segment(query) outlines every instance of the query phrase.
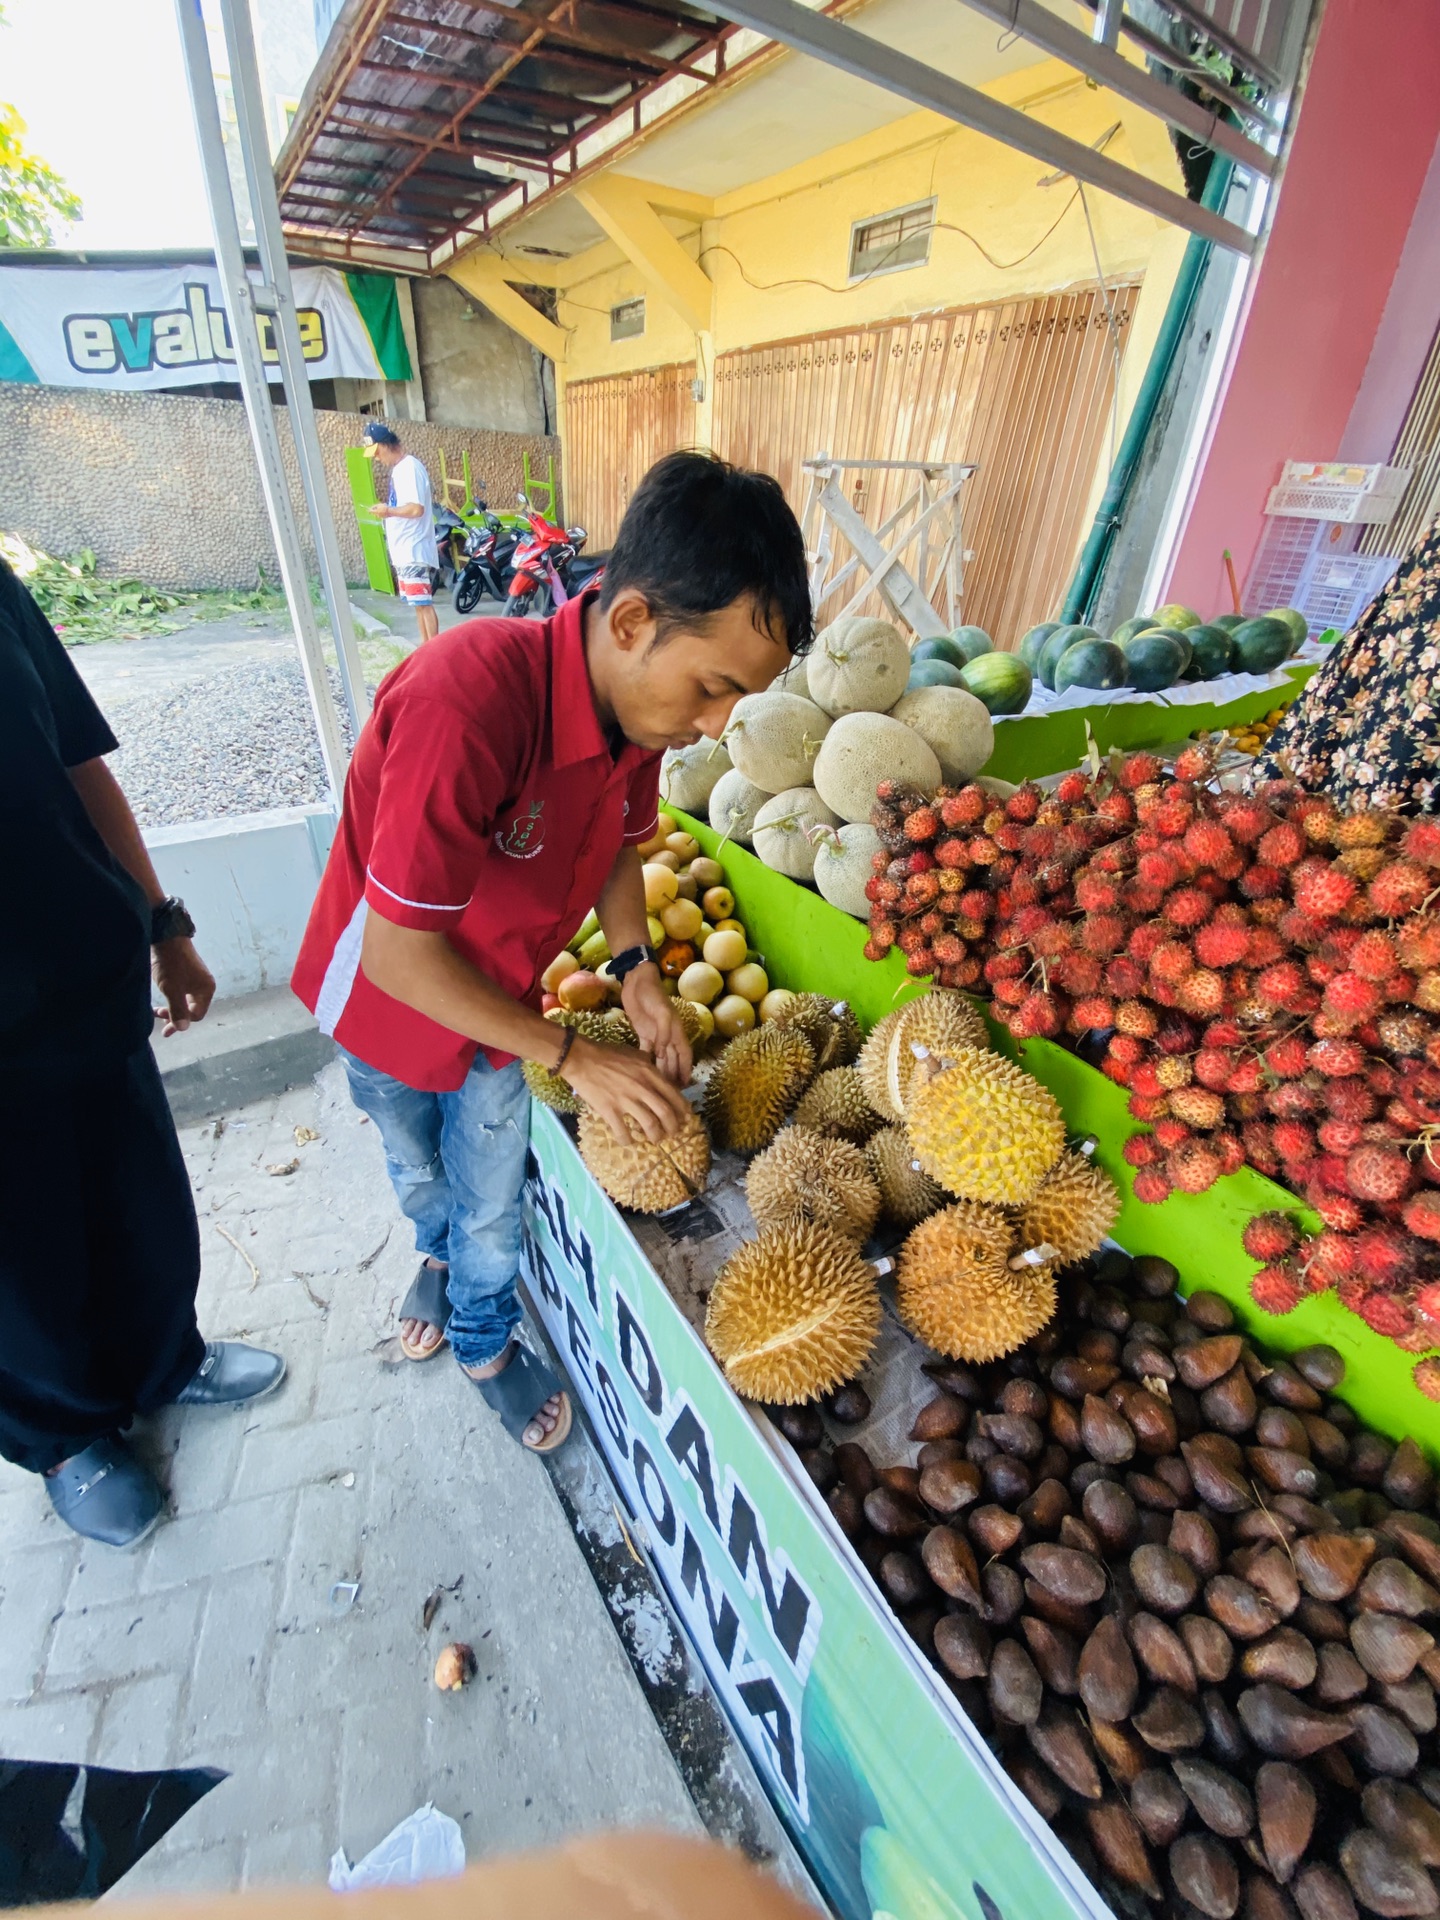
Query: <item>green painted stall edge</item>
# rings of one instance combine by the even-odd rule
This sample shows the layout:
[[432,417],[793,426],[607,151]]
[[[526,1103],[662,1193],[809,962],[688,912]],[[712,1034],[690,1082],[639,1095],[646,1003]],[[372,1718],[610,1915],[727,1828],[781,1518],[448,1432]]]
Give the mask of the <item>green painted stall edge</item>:
[[372,590],[391,595],[396,595],[396,586],[390,565],[383,525],[369,516],[365,509],[378,503],[373,463],[358,446],[345,449],[346,468],[366,567],[367,583]]
[[1317,669],[1312,663],[1286,668],[1293,684],[1290,689],[1270,687],[1223,704],[1169,705],[1162,700],[1103,703],[1046,714],[1022,715],[996,723],[994,749],[984,774],[1017,783],[1081,765],[1087,752],[1086,723],[1101,753],[1116,747],[1127,751],[1168,746],[1198,731],[1210,732],[1256,720],[1293,697]]
[[[1123,1143],[1136,1128],[1123,1090],[1068,1050],[1042,1039],[1019,1043],[991,1023],[997,1044],[1054,1092],[1073,1136],[1096,1138],[1095,1159],[1115,1181],[1123,1199],[1114,1237],[1132,1253],[1162,1256],[1177,1266],[1184,1292],[1207,1287],[1228,1299],[1242,1324],[1271,1349],[1287,1353],[1323,1341],[1343,1354],[1348,1371],[1342,1394],[1363,1420],[1394,1439],[1412,1435],[1440,1460],[1440,1406],[1422,1395],[1411,1377],[1415,1359],[1375,1333],[1329,1293],[1311,1296],[1284,1317],[1265,1314],[1251,1300],[1248,1287],[1257,1265],[1244,1251],[1240,1236],[1247,1221],[1260,1211],[1283,1209],[1312,1232],[1321,1224],[1294,1195],[1247,1167],[1222,1179],[1203,1195],[1175,1194],[1157,1206],[1133,1198],[1133,1171],[1122,1158]],[[756,857],[705,824],[676,812],[707,853],[722,860],[743,923],[775,986],[818,991],[848,1000],[865,1028],[929,986],[908,976],[898,950],[877,964],[863,958],[867,928],[810,890],[768,869]]]

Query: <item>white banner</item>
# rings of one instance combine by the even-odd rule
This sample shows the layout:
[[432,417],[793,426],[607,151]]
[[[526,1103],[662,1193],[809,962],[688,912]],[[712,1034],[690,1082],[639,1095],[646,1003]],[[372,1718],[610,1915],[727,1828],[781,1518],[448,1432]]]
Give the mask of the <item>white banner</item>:
[[[235,354],[215,268],[201,263],[132,268],[0,265],[0,377],[64,386],[140,391],[233,380]],[[382,377],[374,346],[342,271],[327,267],[292,267],[301,343],[310,379]],[[270,316],[257,317],[265,362],[279,369]]]

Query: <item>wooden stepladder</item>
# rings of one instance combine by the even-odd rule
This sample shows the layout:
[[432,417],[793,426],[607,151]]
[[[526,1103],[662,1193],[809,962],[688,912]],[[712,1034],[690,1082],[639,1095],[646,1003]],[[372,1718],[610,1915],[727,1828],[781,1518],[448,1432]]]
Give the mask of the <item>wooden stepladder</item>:
[[[800,518],[810,569],[810,589],[817,624],[826,624],[856,610],[871,593],[878,593],[891,612],[923,640],[951,632],[961,619],[964,559],[961,506],[963,487],[978,469],[974,464],[840,459],[822,453],[802,463],[807,488]],[[877,528],[871,529],[858,502],[843,489],[843,474],[897,476],[903,499]],[[851,551],[837,566],[836,534]],[[862,478],[853,483],[853,493],[864,494],[869,483]],[[888,493],[898,483],[881,481]],[[831,605],[844,592],[842,603]]]

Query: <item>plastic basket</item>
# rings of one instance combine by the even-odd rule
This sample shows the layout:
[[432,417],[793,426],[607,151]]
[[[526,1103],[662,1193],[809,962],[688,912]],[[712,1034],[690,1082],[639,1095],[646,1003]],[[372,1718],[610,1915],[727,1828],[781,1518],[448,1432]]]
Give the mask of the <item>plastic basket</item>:
[[1387,585],[1401,563],[1401,556],[1319,553],[1312,558],[1298,584],[1294,605],[1305,615],[1311,637],[1332,627],[1343,634],[1351,628],[1374,598]]
[[1280,482],[1270,491],[1266,512],[1277,518],[1298,518],[1346,524],[1385,524],[1392,518],[1409,483],[1410,469],[1379,465],[1350,465],[1339,463],[1285,462]]
[[1267,519],[1244,587],[1243,606],[1254,611],[1297,605],[1301,579],[1318,555],[1350,551],[1359,535],[1355,529],[1315,521],[1282,518]]

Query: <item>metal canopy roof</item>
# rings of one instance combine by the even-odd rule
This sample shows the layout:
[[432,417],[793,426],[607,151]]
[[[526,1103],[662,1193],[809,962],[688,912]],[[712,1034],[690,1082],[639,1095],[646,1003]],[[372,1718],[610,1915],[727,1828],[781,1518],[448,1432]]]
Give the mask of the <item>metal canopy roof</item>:
[[410,267],[421,272],[467,237],[494,203],[521,188],[520,201],[557,184],[581,165],[581,143],[615,124],[639,131],[641,102],[677,78],[714,83],[725,71],[724,44],[736,29],[692,0],[421,0],[348,0],[330,35],[276,164],[282,216],[291,237],[323,238],[324,251],[373,256],[377,249],[411,255]]

